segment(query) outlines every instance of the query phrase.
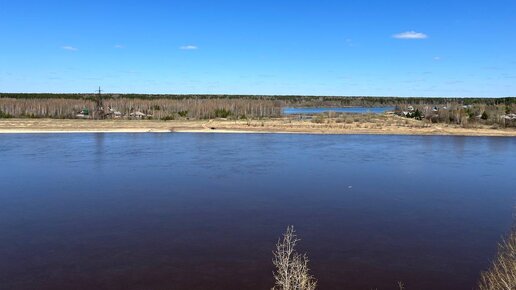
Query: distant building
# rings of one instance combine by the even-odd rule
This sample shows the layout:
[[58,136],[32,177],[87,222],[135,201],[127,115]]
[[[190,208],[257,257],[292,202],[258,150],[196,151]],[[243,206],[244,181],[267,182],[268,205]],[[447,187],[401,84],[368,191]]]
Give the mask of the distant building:
[[146,117],[147,115],[139,111],[135,111],[137,112],[130,113],[130,117],[134,117],[140,119]]
[[507,114],[502,116],[503,119],[508,120],[516,120],[516,114],[512,113],[513,114]]
[[85,108],[81,110],[82,111],[75,116],[78,118],[90,118],[89,109]]

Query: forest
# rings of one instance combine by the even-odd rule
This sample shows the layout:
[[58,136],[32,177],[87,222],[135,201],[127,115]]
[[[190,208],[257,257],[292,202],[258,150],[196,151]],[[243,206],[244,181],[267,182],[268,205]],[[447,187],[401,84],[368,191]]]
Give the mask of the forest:
[[370,107],[393,106],[398,115],[428,122],[455,124],[465,127],[476,123],[506,127],[516,126],[516,97],[498,98],[437,98],[415,97],[377,97],[355,96],[346,97],[328,96],[251,95],[189,95],[147,94],[102,94],[101,111],[98,107],[99,96],[95,94],[56,94],[34,93],[0,93],[0,118],[57,118],[61,119],[84,118],[94,118],[154,119],[161,120],[226,118],[239,119],[274,118],[282,117],[282,108],[287,107]]

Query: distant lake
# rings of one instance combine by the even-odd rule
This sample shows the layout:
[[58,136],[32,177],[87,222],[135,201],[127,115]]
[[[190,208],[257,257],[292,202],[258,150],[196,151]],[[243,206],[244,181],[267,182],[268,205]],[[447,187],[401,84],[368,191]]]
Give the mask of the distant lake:
[[348,113],[365,114],[369,113],[380,114],[384,113],[388,111],[392,111],[396,108],[392,107],[339,107],[335,108],[323,107],[318,107],[294,108],[289,107],[281,109],[284,115],[301,114],[317,114],[329,112],[344,113]]
[[510,229],[512,209],[516,199],[516,138],[473,137],[258,134],[42,134],[0,135],[0,289],[270,289],[273,284],[272,251],[277,240],[288,225],[295,225],[301,240],[299,250],[308,254],[311,268],[321,289],[395,289],[396,281],[403,281],[408,289],[471,289],[495,253],[500,236]]

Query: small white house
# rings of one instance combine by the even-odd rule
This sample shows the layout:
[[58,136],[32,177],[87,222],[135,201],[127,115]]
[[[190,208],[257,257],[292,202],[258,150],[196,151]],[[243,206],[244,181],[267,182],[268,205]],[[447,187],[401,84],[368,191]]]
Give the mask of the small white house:
[[142,118],[146,117],[147,115],[139,111],[134,112],[130,113],[130,116],[133,117],[141,119]]

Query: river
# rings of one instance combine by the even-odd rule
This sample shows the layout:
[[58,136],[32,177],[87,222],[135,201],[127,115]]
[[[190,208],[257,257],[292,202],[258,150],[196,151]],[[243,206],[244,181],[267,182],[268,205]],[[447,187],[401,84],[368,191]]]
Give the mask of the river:
[[272,251],[277,240],[288,225],[294,225],[300,238],[299,251],[308,253],[312,273],[318,280],[319,289],[395,289],[397,281],[403,281],[408,289],[471,289],[495,253],[500,236],[509,230],[516,193],[516,138],[429,136],[307,135],[287,134],[198,134],[176,133],[150,134],[12,134],[0,135],[0,284],[2,289],[270,289],[273,285]]

